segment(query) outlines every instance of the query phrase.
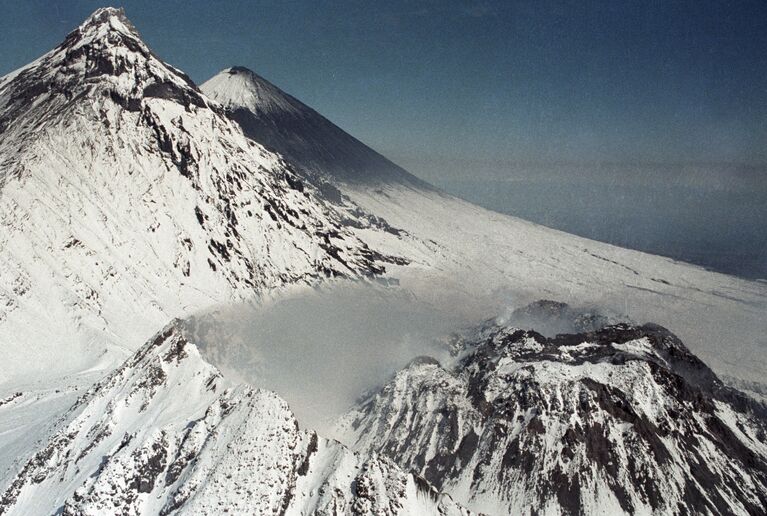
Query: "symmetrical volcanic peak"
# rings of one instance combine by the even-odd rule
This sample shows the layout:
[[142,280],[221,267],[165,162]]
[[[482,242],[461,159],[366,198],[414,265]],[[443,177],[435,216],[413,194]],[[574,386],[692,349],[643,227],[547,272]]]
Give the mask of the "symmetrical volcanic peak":
[[405,184],[428,189],[433,189],[341,129],[314,110],[281,90],[252,71],[242,67],[233,67],[224,70],[203,84],[200,89],[210,98],[219,102],[231,117],[238,122],[248,136],[283,155],[296,165],[297,169],[314,182],[341,182],[347,185],[364,185],[371,186],[390,183]]

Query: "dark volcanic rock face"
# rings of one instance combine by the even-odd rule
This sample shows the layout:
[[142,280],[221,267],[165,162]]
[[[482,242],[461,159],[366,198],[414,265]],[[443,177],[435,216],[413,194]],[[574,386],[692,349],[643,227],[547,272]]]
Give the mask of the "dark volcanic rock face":
[[396,460],[403,468],[412,469],[475,510],[491,513],[628,513],[645,512],[669,514],[761,514],[767,502],[766,408],[726,386],[672,334],[659,326],[612,325],[597,331],[546,338],[534,332],[489,324],[464,336],[460,343],[462,352],[455,364],[444,367],[433,361],[417,360],[396,375],[385,387],[344,417],[338,427],[339,436],[359,451],[378,451]]
[[625,317],[617,320],[593,309],[576,309],[565,303],[549,300],[540,300],[511,312],[509,319],[509,324],[523,329],[530,328],[549,335],[564,333],[577,333],[597,330],[609,324],[626,321]]
[[183,73],[162,62],[143,42],[138,32],[120,9],[100,9],[66,37],[62,43],[31,66],[25,68],[11,78],[2,102],[3,112],[0,118],[0,127],[9,124],[29,110],[36,108],[35,101],[44,97],[59,97],[68,101],[94,93],[110,98],[124,108],[133,111],[140,111],[142,97],[160,97],[173,100],[185,106],[205,107],[207,103],[193,82]]

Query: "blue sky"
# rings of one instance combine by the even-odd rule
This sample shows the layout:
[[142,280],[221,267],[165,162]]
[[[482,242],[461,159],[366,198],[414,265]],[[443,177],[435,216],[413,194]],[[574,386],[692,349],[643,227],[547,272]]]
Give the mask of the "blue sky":
[[[318,1],[232,2],[187,0],[118,2],[158,54],[200,83],[227,65],[247,66],[312,106],[367,143],[398,161],[422,163],[531,161],[599,161],[658,162],[713,161],[767,163],[767,3],[763,0],[728,2],[688,1],[455,1],[330,2]],[[0,1],[0,74],[8,73],[51,48],[103,1]]]

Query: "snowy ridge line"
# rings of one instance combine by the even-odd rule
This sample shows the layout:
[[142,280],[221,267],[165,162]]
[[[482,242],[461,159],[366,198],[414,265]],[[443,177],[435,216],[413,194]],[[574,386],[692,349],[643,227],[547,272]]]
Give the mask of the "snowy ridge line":
[[345,199],[332,199],[294,172],[285,159],[244,136],[239,126],[224,116],[221,107],[206,98],[184,74],[157,59],[119,9],[101,9],[66,37],[63,43],[31,65],[3,80],[0,89],[0,237],[0,339],[8,343],[0,352],[8,373],[21,378],[49,369],[48,374],[66,374],[96,367],[108,369],[117,365],[168,319],[221,303],[256,299],[292,285],[309,286],[331,278],[378,278],[391,266],[409,263],[407,258],[379,252],[357,235],[398,231]]
[[336,514],[402,514],[466,515],[470,514],[420,478],[403,472],[392,461],[374,454],[366,458],[354,454],[339,444],[320,437],[314,432],[301,430],[285,402],[272,392],[230,383],[200,357],[198,349],[183,336],[180,323],[175,320],[132,356],[125,364],[91,389],[74,404],[51,439],[29,460],[0,497],[0,515],[58,513],[65,515],[112,514],[220,514],[223,509],[235,513],[266,514],[314,514],[330,511]]

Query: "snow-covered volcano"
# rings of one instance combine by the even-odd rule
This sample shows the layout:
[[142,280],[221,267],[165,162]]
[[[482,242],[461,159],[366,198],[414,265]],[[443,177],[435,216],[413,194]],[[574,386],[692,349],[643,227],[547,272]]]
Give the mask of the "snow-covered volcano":
[[[717,372],[758,383],[767,371],[767,285],[716,274],[670,260],[594,242],[480,209],[425,185],[281,90],[242,68],[228,69],[198,89],[187,76],[154,56],[120,9],[100,9],[47,55],[0,79],[0,464],[1,512],[111,513],[116,507],[135,513],[184,511],[216,514],[216,500],[229,507],[243,500],[264,511],[405,512],[462,510],[413,475],[371,452],[390,441],[378,431],[389,399],[379,397],[354,418],[365,434],[353,434],[360,456],[299,428],[277,395],[229,383],[171,326],[140,347],[170,320],[229,303],[260,303],[289,289],[302,290],[331,281],[374,279],[376,285],[436,306],[457,299],[475,310],[543,298],[600,306],[669,327]],[[446,439],[438,449],[423,439],[406,454],[392,453],[394,459],[480,507],[546,507],[540,496],[546,474],[560,474],[557,490],[599,481],[600,499],[579,498],[580,507],[663,510],[650,490],[667,481],[669,499],[694,507],[722,508],[722,502],[747,511],[763,500],[763,434],[704,367],[670,336],[648,326],[630,326],[565,342],[495,328],[466,350],[480,350],[450,369],[422,360],[401,374],[407,379],[438,378],[434,398],[454,400],[457,413],[473,422],[456,433],[432,432],[445,413],[425,410],[423,424],[411,427],[414,436]],[[517,431],[550,462],[567,456],[541,444],[544,439],[565,439],[574,454],[567,467],[525,470],[527,455],[514,455],[505,467],[487,466],[481,451],[454,456],[455,446],[484,432]],[[650,448],[669,435],[666,460],[651,455],[638,471],[626,464],[627,451]],[[603,453],[608,441],[624,454],[583,462],[590,452]],[[88,377],[108,375],[72,404]],[[589,441],[580,430],[610,427]],[[689,490],[677,477],[686,473],[698,480]],[[506,452],[516,446],[507,434],[498,446]],[[465,466],[481,471],[473,488]],[[492,498],[476,498],[476,486],[492,491]],[[574,417],[581,422],[571,433],[560,434]],[[630,479],[623,497],[614,482]],[[732,478],[744,468],[743,484],[732,485]],[[517,495],[539,500],[519,506]],[[33,391],[41,380],[47,380],[45,393]],[[399,400],[420,401],[408,390]],[[706,448],[695,456],[691,440]],[[537,413],[527,413],[526,393]],[[522,422],[500,416],[522,413]],[[594,465],[599,476],[578,468]],[[658,427],[646,435],[646,420]]]
[[[759,382],[765,370],[767,287],[649,255],[605,245],[483,210],[424,185],[307,107],[250,72],[237,68],[224,71],[199,90],[186,76],[154,55],[119,9],[99,9],[57,47],[29,65],[0,79],[0,308],[0,358],[8,366],[0,383],[38,369],[69,372],[91,367],[111,368],[169,319],[219,304],[271,293],[285,285],[311,284],[324,278],[380,276],[423,299],[441,302],[445,289],[496,300],[545,297],[581,304],[605,304],[638,320],[651,320],[671,328],[721,374]],[[265,143],[285,153],[275,155],[228,117],[244,110],[262,126],[278,128],[280,136]],[[311,121],[310,125],[278,122],[282,116]],[[337,172],[333,164],[344,167],[349,174]]]
[[182,73],[156,58],[120,10],[101,8],[57,47],[26,67],[0,79],[0,307],[0,362],[5,364],[0,383],[36,371],[52,374],[86,368],[98,363],[110,368],[138,345],[172,317],[185,315],[212,304],[252,298],[288,284],[310,284],[327,277],[363,277],[381,275],[388,262],[404,262],[403,258],[381,256],[351,231],[385,232],[394,230],[346,202],[329,199],[294,173],[284,159],[250,139]]
[[331,179],[371,187],[383,183],[409,184],[428,189],[428,185],[410,174],[338,127],[314,110],[278,88],[254,72],[243,67],[233,67],[224,70],[203,84],[200,89],[212,99],[221,103],[229,115],[240,124],[247,136],[284,156],[300,170],[316,181]]
[[446,291],[518,306],[543,297],[581,305],[590,304],[609,308],[639,321],[653,321],[672,329],[713,368],[730,379],[761,382],[767,369],[767,284],[738,279],[660,257],[596,242],[479,208],[425,185],[386,160],[383,167],[380,155],[341,130],[319,114],[247,69],[237,67],[224,70],[200,88],[209,98],[217,100],[248,135],[288,156],[298,170],[317,180],[327,192],[336,188],[341,196],[396,227],[399,231],[367,236],[369,243],[387,254],[407,256],[409,265],[387,269],[404,289],[415,293],[419,298],[442,302]]

